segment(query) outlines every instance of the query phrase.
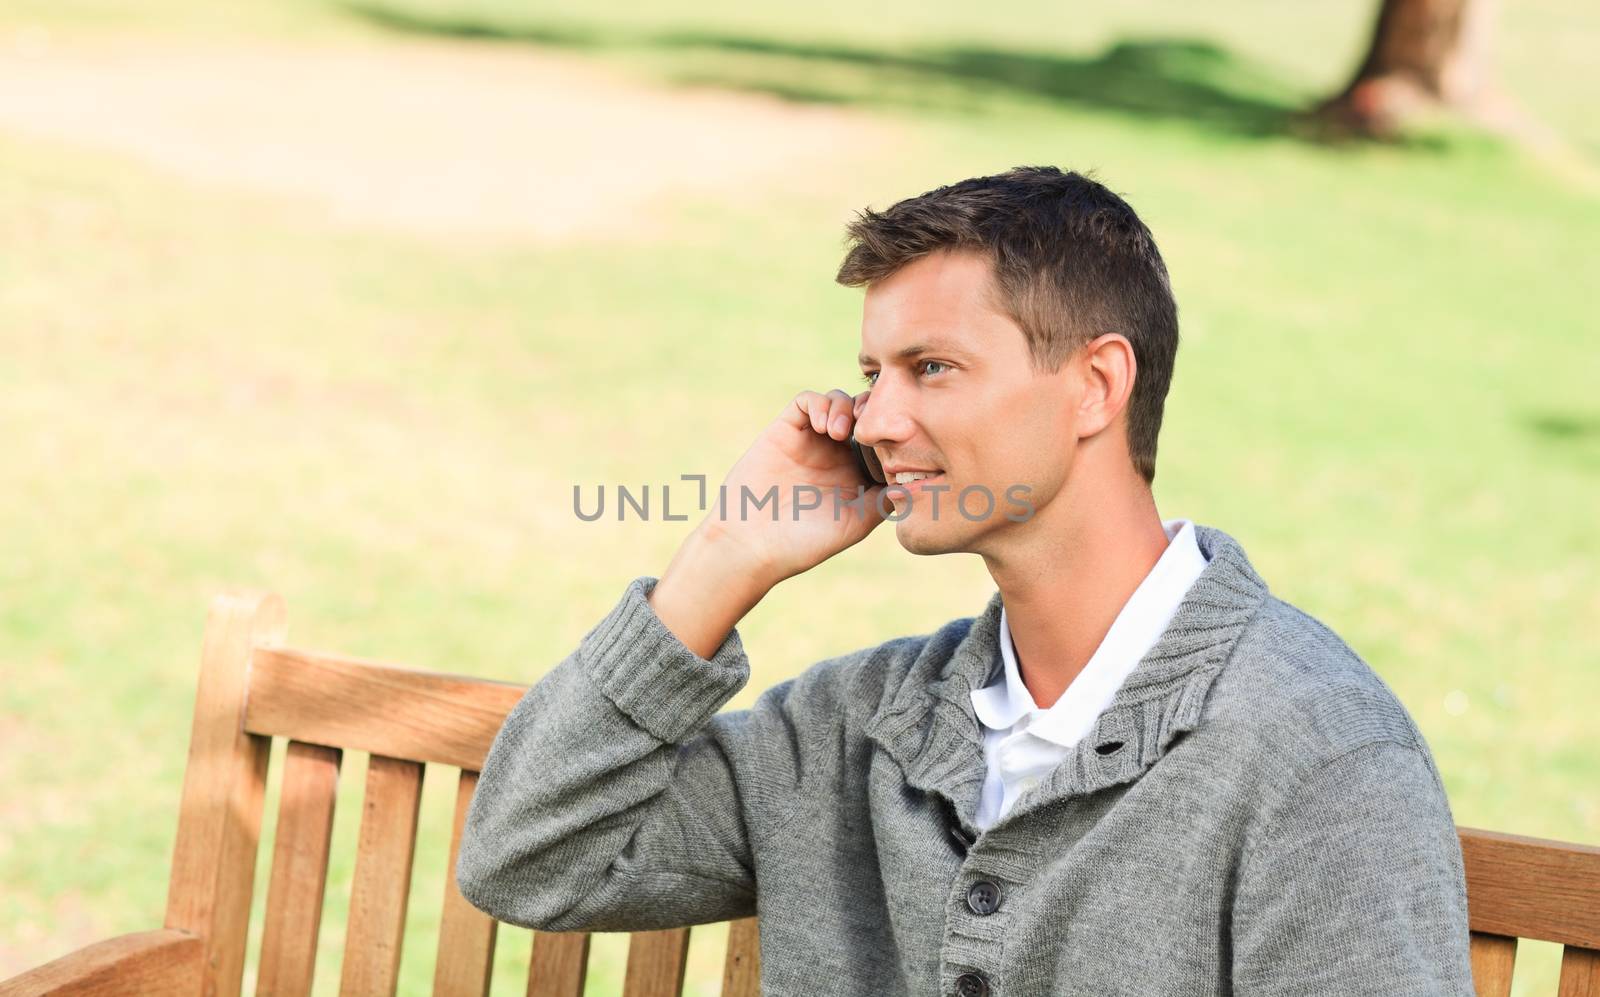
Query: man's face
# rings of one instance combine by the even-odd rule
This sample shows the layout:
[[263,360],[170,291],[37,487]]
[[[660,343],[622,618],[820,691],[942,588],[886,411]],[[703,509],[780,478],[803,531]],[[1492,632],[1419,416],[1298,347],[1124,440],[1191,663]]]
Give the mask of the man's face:
[[[993,302],[988,257],[978,253],[943,251],[919,259],[871,285],[865,294],[861,370],[870,377],[870,397],[861,410],[855,432],[861,443],[874,447],[893,486],[897,469],[937,471],[936,476],[911,488],[909,495],[892,486],[897,537],[912,553],[984,552],[990,540],[1028,525],[1006,517],[1036,516],[1061,489],[1071,465],[1077,439],[1073,419],[1081,392],[1069,361],[1057,373],[1039,373],[1033,368],[1022,329]],[[926,490],[929,485],[949,488],[936,494]]]

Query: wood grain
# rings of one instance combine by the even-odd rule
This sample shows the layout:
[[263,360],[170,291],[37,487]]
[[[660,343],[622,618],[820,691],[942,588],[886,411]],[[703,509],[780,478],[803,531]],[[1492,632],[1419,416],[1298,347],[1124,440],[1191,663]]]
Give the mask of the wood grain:
[[591,937],[588,933],[548,932],[535,931],[527,992],[527,997],[581,997],[584,990]]
[[124,997],[135,994],[141,997],[192,997],[200,993],[204,943],[198,936],[174,928],[127,934],[100,941],[0,983],[0,997]]
[[1458,827],[1465,868],[1471,930],[1488,934],[1535,939],[1591,949],[1600,948],[1600,848],[1466,827]]
[[464,823],[478,779],[478,772],[462,771],[458,783],[448,864],[445,873],[444,897],[433,991],[434,997],[486,997],[490,986],[498,922],[472,905],[460,893],[455,873]]
[[271,740],[246,733],[242,722],[249,669],[255,648],[280,642],[285,632],[285,607],[277,596],[262,593],[228,592],[214,599],[206,623],[190,744],[180,804],[164,926],[197,935],[203,943],[204,992],[209,997],[236,997],[240,992]]
[[479,771],[506,716],[526,691],[526,686],[412,669],[390,664],[297,650],[271,648],[257,653],[251,674],[245,729],[256,734],[273,735],[396,758]]
[[758,918],[748,917],[731,922],[729,928],[722,992],[722,997],[760,997],[759,974],[760,970]]
[[1558,997],[1600,997],[1600,951],[1574,946],[1566,946],[1563,951],[1558,991]]
[[286,752],[256,991],[261,997],[302,997],[311,994],[328,868],[330,844],[342,754],[339,749],[290,741]]
[[418,820],[424,766],[415,762],[376,755],[370,757],[342,970],[341,993],[350,997],[377,997],[396,993]]
[[1476,997],[1510,997],[1513,971],[1517,948],[1517,938],[1470,932],[1470,951],[1471,967]]
[[630,937],[629,951],[622,997],[680,997],[685,975],[690,932],[687,927],[635,932]]

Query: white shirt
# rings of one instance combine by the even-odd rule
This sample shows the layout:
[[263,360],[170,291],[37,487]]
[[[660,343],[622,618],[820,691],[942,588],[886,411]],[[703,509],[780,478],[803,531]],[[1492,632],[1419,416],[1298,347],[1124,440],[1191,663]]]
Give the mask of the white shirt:
[[1015,800],[1064,759],[1069,749],[1090,732],[1120,686],[1162,635],[1190,587],[1208,563],[1197,544],[1192,520],[1176,519],[1162,522],[1170,544],[1128,600],[1087,664],[1049,710],[1040,710],[1021,678],[1004,605],[1000,615],[999,640],[1004,674],[971,694],[975,712],[984,728],[984,750],[988,768],[975,823],[984,830],[1010,810]]

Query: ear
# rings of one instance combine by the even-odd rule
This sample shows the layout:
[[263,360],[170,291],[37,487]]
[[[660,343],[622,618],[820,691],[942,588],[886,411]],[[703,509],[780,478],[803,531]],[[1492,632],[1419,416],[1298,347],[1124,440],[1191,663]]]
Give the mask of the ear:
[[1128,405],[1137,371],[1135,355],[1129,340],[1119,333],[1106,333],[1092,340],[1084,346],[1076,366],[1082,379],[1082,390],[1077,413],[1077,423],[1080,437],[1092,436],[1113,424]]

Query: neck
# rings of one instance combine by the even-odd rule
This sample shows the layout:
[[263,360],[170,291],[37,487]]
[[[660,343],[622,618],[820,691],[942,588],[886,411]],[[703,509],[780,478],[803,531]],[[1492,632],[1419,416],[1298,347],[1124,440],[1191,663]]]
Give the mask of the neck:
[[1088,663],[1127,601],[1161,557],[1169,542],[1149,488],[1136,475],[1107,488],[1104,479],[1074,495],[1070,484],[1028,522],[1031,529],[1006,551],[983,554],[1002,597],[1022,679],[1039,709],[1051,707]]

